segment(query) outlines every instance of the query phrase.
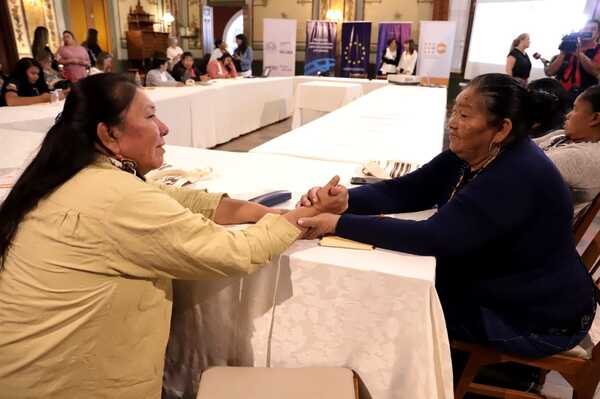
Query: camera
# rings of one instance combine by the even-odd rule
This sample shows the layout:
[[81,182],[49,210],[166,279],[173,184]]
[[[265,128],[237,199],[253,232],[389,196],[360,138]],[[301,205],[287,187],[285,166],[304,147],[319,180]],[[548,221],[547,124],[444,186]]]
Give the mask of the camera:
[[583,41],[587,41],[591,40],[593,36],[591,32],[576,32],[563,36],[561,43],[559,46],[559,50],[568,53],[573,53],[576,51],[578,40]]

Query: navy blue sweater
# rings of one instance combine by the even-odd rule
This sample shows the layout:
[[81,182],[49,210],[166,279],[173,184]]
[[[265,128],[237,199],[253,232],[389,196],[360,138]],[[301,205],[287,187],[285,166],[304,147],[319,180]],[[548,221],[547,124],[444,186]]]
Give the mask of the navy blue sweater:
[[[511,324],[528,331],[543,331],[549,328],[578,328],[582,316],[593,314],[593,283],[576,252],[572,231],[573,208],[569,191],[555,166],[530,139],[522,139],[508,146],[491,164],[450,199],[451,193],[467,165],[450,151],[445,151],[411,175],[350,190],[348,211],[340,219],[335,232],[340,236],[380,247],[419,255],[436,256],[436,287],[445,311],[467,315],[491,313]],[[427,221],[400,220],[374,215],[425,210],[438,206],[438,212]]]

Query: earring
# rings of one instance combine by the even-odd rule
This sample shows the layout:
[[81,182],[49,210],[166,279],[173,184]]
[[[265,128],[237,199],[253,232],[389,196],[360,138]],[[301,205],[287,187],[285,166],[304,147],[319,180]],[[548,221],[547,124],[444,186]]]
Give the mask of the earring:
[[496,157],[499,153],[501,149],[501,146],[502,145],[491,142],[489,147],[488,150],[490,157]]

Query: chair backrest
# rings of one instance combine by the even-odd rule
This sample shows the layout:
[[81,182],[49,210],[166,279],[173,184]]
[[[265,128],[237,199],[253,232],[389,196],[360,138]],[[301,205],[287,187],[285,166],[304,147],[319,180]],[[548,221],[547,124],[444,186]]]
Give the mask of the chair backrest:
[[[600,268],[600,231],[598,231],[595,236],[591,241],[586,249],[582,255],[582,260],[588,270],[593,277]],[[598,286],[599,278],[594,280]]]
[[576,245],[578,245],[582,238],[597,215],[600,210],[600,194],[598,194],[593,200],[591,204],[579,215],[577,217],[573,227],[575,240]]

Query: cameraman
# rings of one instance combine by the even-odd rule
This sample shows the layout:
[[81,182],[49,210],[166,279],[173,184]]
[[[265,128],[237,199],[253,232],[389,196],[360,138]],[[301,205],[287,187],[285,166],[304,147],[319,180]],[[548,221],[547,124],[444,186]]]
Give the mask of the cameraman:
[[596,20],[590,20],[580,32],[588,32],[592,34],[591,38],[578,42],[576,48],[572,51],[563,49],[565,43],[561,44],[561,51],[559,55],[555,57],[545,70],[546,76],[555,76],[569,94],[571,104],[578,95],[587,88],[598,83],[597,77],[600,73],[600,47],[597,43],[600,33],[600,23]]

